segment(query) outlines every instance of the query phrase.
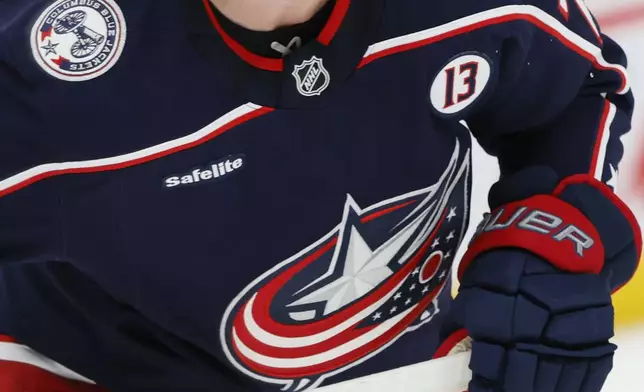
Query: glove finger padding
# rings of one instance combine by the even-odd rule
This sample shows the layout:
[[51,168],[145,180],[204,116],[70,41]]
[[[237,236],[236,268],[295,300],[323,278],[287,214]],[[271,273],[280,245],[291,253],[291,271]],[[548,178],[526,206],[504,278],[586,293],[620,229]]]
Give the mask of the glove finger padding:
[[[612,369],[614,356],[612,354],[590,363],[586,376],[582,385],[581,392],[600,392],[608,375]],[[554,391],[557,392],[565,392],[564,388]]]
[[[468,392],[503,392],[510,391],[533,392],[568,392],[572,391],[587,392],[601,392],[604,380],[612,368],[613,358],[612,354],[596,360],[572,362],[557,360],[515,350],[503,351],[502,362],[508,366],[504,376],[500,379],[489,379],[476,372],[476,365],[487,361],[478,359],[472,362],[474,375],[469,385]],[[476,350],[480,357],[491,352],[487,349],[497,352],[499,346],[490,345],[486,346],[479,346]]]
[[[563,273],[531,253],[518,249],[507,249],[483,254],[463,276],[463,284],[450,312],[446,328],[453,330],[465,328],[474,342],[470,367],[474,375],[469,392],[497,391],[510,392],[598,392],[612,365],[612,357],[615,347],[608,341],[613,335],[613,309],[611,305],[610,288],[605,278],[599,275]],[[496,269],[501,260],[505,267]]]
[[535,377],[534,392],[556,392],[559,379],[564,367],[564,363],[552,361],[547,359],[539,362]]
[[460,291],[454,303],[454,317],[465,316],[455,321],[465,326],[476,324],[478,336],[468,329],[473,339],[503,343],[515,341],[529,341],[545,338],[558,345],[584,346],[595,342],[576,329],[581,321],[588,325],[593,325],[594,341],[607,341],[613,334],[613,313],[610,289],[605,278],[591,274],[563,274],[539,258],[525,251],[508,249],[484,254],[464,274]]

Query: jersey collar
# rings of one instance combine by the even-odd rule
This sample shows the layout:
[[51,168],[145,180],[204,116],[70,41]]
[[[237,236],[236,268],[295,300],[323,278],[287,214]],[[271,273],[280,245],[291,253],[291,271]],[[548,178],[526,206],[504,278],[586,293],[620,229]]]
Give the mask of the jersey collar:
[[300,108],[325,106],[329,101],[329,97],[343,85],[357,67],[372,40],[383,9],[385,0],[337,0],[329,20],[316,38],[283,59],[268,58],[252,53],[224,31],[215,14],[209,0],[202,0],[201,12],[197,11],[195,6],[189,16],[189,27],[196,36],[196,43],[201,53],[211,64],[223,81],[248,100],[257,104],[277,108]]

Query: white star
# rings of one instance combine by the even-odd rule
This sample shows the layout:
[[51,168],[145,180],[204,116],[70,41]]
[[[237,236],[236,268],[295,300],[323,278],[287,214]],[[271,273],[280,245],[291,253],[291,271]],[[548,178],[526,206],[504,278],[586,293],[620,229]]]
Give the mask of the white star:
[[455,232],[453,229],[452,232],[451,230],[446,238],[447,243],[448,242],[454,238],[455,236]]
[[401,293],[399,292],[397,292],[394,297],[394,300],[397,300],[401,298]]
[[374,322],[375,321],[381,318],[382,314],[381,312],[377,312],[373,317]]
[[422,294],[424,294],[428,292],[429,291],[428,286],[425,286],[422,291]]
[[611,174],[611,175],[610,179],[605,183],[609,186],[613,188],[613,190],[616,190],[617,188],[618,183],[619,171],[615,169],[613,165],[609,163],[609,167]]
[[447,273],[448,272],[444,270],[444,272],[443,270],[439,276],[439,279],[443,279],[446,275]]
[[405,305],[409,305],[412,301],[412,300],[413,299],[409,298],[405,301]]
[[417,267],[417,268],[414,269],[412,273],[412,276],[414,276],[418,274],[419,274],[420,270],[421,269]]
[[389,313],[392,314],[396,312],[397,311],[397,307],[395,306],[391,308]]
[[451,222],[451,219],[457,216],[456,213],[457,207],[451,207],[447,217],[448,222]]
[[[385,243],[376,248],[372,249],[359,230],[362,226],[355,227],[349,219],[352,215],[361,216],[362,210],[355,202],[351,196],[347,194],[338,241],[333,257],[326,272],[295,293],[294,298],[314,287],[314,292],[309,293],[289,304],[287,306],[300,306],[318,304],[324,304],[323,315],[327,315],[357,301],[372,292],[395,273],[388,265],[394,260],[399,259],[397,263],[402,264],[409,259],[407,253],[416,252],[413,247],[403,255],[396,257],[411,240],[421,243],[427,238],[424,229],[422,235],[424,239],[420,238],[421,234],[416,234],[424,219],[432,210],[428,209],[418,217],[410,221]],[[338,277],[329,282],[326,278],[333,277]],[[401,223],[407,221],[406,217]]]
[[450,257],[451,257],[451,250],[448,250],[443,257],[445,258],[443,259],[446,259]]
[[439,245],[440,245],[440,237],[437,237],[432,244],[431,247],[433,249]]
[[329,314],[361,298],[373,290],[381,283],[391,276],[393,272],[387,265],[390,260],[389,256],[384,258],[382,252],[374,252],[369,246],[354,226],[345,234],[350,236],[346,260],[341,276],[334,281],[320,288],[289,305],[289,306],[306,305],[317,302],[325,302],[324,315]]
[[414,291],[416,287],[415,283],[414,285],[413,283],[410,287],[409,291]]

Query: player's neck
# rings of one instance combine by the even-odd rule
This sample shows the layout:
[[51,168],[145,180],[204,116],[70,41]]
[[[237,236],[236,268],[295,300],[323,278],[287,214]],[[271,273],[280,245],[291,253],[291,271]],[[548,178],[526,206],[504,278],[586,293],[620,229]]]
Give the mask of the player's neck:
[[294,25],[306,22],[315,15],[328,0],[210,0],[215,7],[224,15],[231,20],[239,25],[251,30],[262,31],[271,31],[281,27]]

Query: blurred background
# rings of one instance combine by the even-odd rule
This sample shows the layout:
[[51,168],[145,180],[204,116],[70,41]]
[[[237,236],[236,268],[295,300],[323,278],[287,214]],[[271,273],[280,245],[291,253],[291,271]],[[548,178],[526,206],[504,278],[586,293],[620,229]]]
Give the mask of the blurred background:
[[[637,98],[644,97],[644,0],[590,0],[589,4],[595,11],[605,32],[620,43],[626,51],[629,57],[629,71],[633,88]],[[627,202],[636,213],[642,225],[644,225],[644,101],[638,98],[636,112],[633,124],[633,131],[623,139],[626,149],[626,155],[622,164],[617,191]],[[622,291],[616,295],[617,314],[620,324],[625,327],[634,326],[641,322],[644,328],[644,306],[642,302],[644,298],[644,268],[640,268],[640,272],[634,281]]]
[[[636,214],[640,223],[644,228],[644,0],[585,0],[595,14],[603,31],[622,45],[629,57],[629,74],[637,102],[632,132],[622,139],[626,149],[625,156],[621,164],[617,192],[627,203]],[[644,375],[640,374],[644,369],[644,260],[637,275],[631,283],[614,296],[616,310],[617,326],[615,342],[619,347],[615,360],[615,366],[602,392],[644,392]],[[496,162],[475,145],[473,166],[474,174],[472,217],[473,227],[487,209],[487,190],[498,177]]]
[[[610,376],[604,389],[605,392],[644,391],[644,379],[641,375],[644,350],[644,262],[634,280],[614,297],[616,309],[617,327],[615,342],[620,348],[615,360],[615,369]],[[595,12],[605,32],[622,44],[629,57],[629,69],[633,88],[637,98],[644,97],[644,0],[589,0],[588,4]],[[632,133],[623,139],[626,147],[626,153],[622,166],[617,191],[637,215],[640,224],[644,226],[644,99],[638,99]]]

